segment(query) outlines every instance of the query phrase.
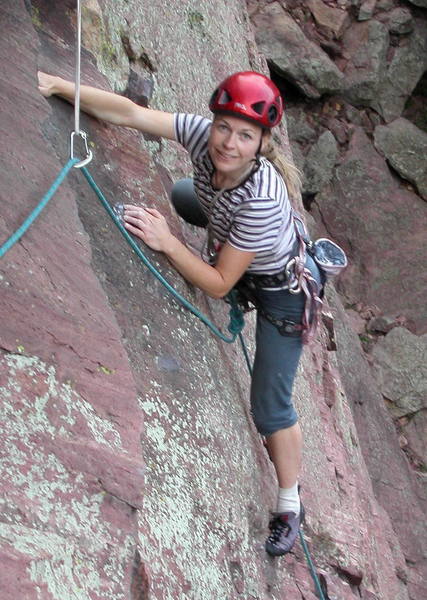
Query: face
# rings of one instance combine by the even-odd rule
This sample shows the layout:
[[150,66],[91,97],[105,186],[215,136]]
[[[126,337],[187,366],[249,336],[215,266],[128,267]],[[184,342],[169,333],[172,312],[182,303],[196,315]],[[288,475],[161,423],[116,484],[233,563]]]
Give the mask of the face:
[[239,118],[227,115],[216,115],[211,130],[208,142],[208,147],[210,156],[218,173],[231,177],[234,175],[237,176],[246,170],[255,157],[262,137],[262,128],[256,125]]

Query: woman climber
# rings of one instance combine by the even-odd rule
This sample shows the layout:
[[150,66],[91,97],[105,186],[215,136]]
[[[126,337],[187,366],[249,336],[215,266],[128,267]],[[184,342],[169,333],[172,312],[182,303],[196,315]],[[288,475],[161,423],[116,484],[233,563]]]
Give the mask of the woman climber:
[[[81,107],[85,112],[107,122],[137,129],[143,132],[177,141],[189,152],[194,169],[194,178],[178,181],[172,192],[172,201],[178,213],[187,221],[207,229],[207,242],[200,259],[171,233],[164,217],[155,208],[143,208],[130,204],[125,205],[124,220],[126,229],[153,249],[162,252],[185,279],[215,298],[222,298],[235,286],[244,293],[250,291],[251,300],[257,308],[256,347],[250,398],[253,418],[259,433],[263,435],[276,472],[279,486],[276,509],[269,523],[270,533],[266,541],[266,551],[273,556],[283,555],[293,548],[304,513],[300,499],[297,479],[301,468],[302,435],[291,397],[293,384],[302,349],[302,333],[306,306],[305,297],[289,279],[289,264],[298,253],[298,238],[288,194],[297,195],[300,185],[296,170],[281,157],[272,156],[271,128],[279,124],[283,114],[283,103],[278,89],[270,79],[256,72],[240,72],[232,75],[221,83],[211,97],[209,107],[214,116],[212,121],[200,116],[182,113],[172,114],[141,107],[123,96],[81,85]],[[39,72],[39,90],[46,97],[57,95],[70,102],[74,101],[74,84],[55,76]],[[305,273],[319,293],[322,279],[317,266],[310,256],[305,256]]]

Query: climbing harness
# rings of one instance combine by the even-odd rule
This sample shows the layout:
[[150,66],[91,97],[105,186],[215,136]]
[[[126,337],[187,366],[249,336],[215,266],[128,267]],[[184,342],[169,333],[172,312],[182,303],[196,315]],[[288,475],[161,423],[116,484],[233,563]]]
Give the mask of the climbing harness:
[[[240,341],[250,376],[252,376],[252,367],[246,345],[241,332],[244,326],[243,310],[239,301],[239,289],[234,289],[226,296],[226,301],[230,306],[230,321],[228,328],[231,336],[227,337],[194,306],[175,290],[152,264],[124,227],[121,221],[119,213],[109,203],[85,166],[92,160],[93,156],[88,146],[87,134],[80,130],[80,66],[81,44],[81,7],[80,0],[77,0],[77,43],[76,66],[75,103],[75,126],[70,138],[70,157],[67,163],[62,169],[49,189],[32,212],[28,216],[22,224],[7,240],[0,248],[0,258],[2,258],[24,234],[50,201],[72,168],[80,168],[90,186],[126,241],[143,263],[152,273],[180,303],[201,320],[218,337],[228,343],[233,343],[238,336]],[[299,535],[306,559],[320,600],[326,600],[301,529],[300,527]],[[81,160],[75,156],[74,143],[77,136],[83,140],[86,154],[85,158]],[[300,272],[299,274],[298,285],[293,288],[302,287]],[[286,322],[290,325],[295,326],[294,322]],[[298,263],[295,267],[297,273]]]

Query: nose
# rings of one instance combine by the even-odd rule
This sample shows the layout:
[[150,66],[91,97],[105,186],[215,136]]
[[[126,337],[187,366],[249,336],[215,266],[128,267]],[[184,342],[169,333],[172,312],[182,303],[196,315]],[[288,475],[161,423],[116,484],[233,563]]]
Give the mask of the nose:
[[223,142],[223,146],[228,149],[231,149],[235,147],[235,139],[236,135],[234,132],[230,132],[224,139]]

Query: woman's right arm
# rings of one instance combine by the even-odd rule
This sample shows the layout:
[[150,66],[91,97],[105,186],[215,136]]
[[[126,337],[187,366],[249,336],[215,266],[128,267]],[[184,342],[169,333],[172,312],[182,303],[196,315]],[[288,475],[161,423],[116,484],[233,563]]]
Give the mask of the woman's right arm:
[[[149,134],[175,140],[174,117],[172,113],[154,110],[142,107],[123,96],[88,86],[82,85],[80,89],[80,106],[83,111],[101,120],[114,124],[133,128]],[[39,91],[46,97],[56,95],[74,104],[75,92],[75,83],[39,71]]]

